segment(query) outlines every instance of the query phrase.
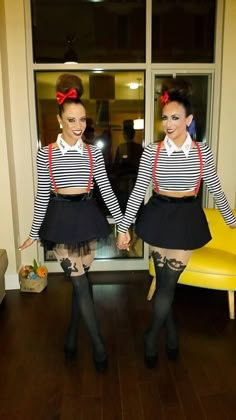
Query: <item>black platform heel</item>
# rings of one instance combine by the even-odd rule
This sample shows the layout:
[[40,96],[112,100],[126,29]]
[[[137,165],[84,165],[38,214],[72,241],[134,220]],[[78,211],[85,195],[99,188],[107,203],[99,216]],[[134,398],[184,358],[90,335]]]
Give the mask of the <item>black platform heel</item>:
[[179,355],[179,347],[173,348],[169,348],[167,345],[166,348],[166,352],[168,359],[172,361],[176,361],[178,359]]
[[158,352],[151,354],[147,351],[147,346],[146,342],[147,338],[147,331],[144,335],[144,360],[145,364],[148,369],[153,369],[157,366],[158,362]]

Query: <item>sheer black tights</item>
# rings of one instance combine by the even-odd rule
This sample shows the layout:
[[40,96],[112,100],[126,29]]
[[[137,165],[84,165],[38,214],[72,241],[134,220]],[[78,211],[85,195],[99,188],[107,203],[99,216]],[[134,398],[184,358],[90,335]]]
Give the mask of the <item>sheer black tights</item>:
[[91,339],[93,345],[94,355],[97,360],[104,359],[105,355],[105,350],[103,342],[101,338],[96,317],[94,305],[93,300],[91,294],[91,287],[87,277],[86,273],[79,276],[75,276],[71,277],[72,287],[72,307],[71,320],[69,328],[66,337],[66,341],[65,346],[69,349],[74,350],[77,342],[78,330],[78,323],[81,315],[85,323]]
[[94,257],[94,252],[90,252],[92,253],[79,258],[76,254],[68,254],[68,251],[62,247],[59,247],[54,250],[57,258],[60,263],[63,270],[71,280],[72,288],[72,292],[71,315],[70,322],[65,339],[65,352],[76,352],[77,348],[78,334],[78,328],[80,317],[82,318],[86,325],[93,346],[94,358],[98,361],[103,360],[106,355],[104,345],[100,335],[93,301],[92,286],[88,277],[88,272]]
[[167,329],[167,344],[168,348],[176,348],[178,345],[178,339],[175,325],[172,312],[172,305],[174,298],[175,290],[177,282],[181,274],[184,270],[187,262],[190,258],[191,252],[189,251],[159,250],[155,250],[152,254],[156,273],[156,290],[153,299],[153,308],[151,324],[145,335],[145,347],[147,355],[152,355],[156,354],[156,342],[160,331],[165,322]]

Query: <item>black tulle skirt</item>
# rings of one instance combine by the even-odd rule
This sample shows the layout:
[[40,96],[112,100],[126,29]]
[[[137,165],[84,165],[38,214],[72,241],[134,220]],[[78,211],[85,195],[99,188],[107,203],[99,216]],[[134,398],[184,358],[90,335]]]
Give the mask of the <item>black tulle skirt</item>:
[[110,226],[105,216],[100,210],[95,199],[89,194],[69,195],[55,194],[51,194],[50,200],[44,220],[39,231],[39,236],[42,244],[47,246],[48,249],[52,249],[56,246],[63,246],[71,252],[76,252],[80,255],[85,255],[91,252],[91,244],[96,244],[98,241],[106,239],[111,232]]
[[211,240],[211,236],[206,217],[198,198],[193,197],[177,198],[171,198],[153,193],[154,194],[142,209],[136,222],[136,231],[137,235],[150,245],[170,249],[176,249],[191,250],[199,248],[203,246]]

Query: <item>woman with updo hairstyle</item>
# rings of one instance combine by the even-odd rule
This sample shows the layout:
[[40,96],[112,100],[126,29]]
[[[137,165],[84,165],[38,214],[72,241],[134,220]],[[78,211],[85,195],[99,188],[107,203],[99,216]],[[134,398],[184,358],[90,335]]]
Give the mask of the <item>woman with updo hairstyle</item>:
[[93,261],[97,244],[110,234],[110,227],[105,216],[99,209],[93,194],[94,179],[100,190],[101,195],[112,216],[117,224],[122,221],[122,214],[117,199],[114,194],[107,176],[103,156],[100,150],[94,145],[88,145],[83,140],[83,136],[86,126],[86,111],[82,101],[83,87],[81,80],[78,76],[69,73],[60,75],[56,83],[56,98],[58,105],[57,119],[62,131],[58,136],[56,141],[39,150],[37,156],[37,164],[38,182],[33,221],[29,237],[19,249],[23,250],[39,239],[49,249],[53,249],[56,257],[67,277],[71,279],[72,289],[72,303],[70,324],[65,338],[64,351],[66,359],[71,360],[75,359],[77,355],[78,327],[79,318],[82,317],[87,327],[92,343],[93,359],[96,370],[103,373],[107,368],[108,360],[103,340],[100,333],[93,303],[91,285],[88,278],[88,271]]
[[[57,101],[58,103],[58,113],[61,117],[65,104],[72,102],[77,103],[81,103],[82,105],[82,101],[81,98],[84,92],[83,85],[81,79],[77,76],[73,74],[61,74],[63,75],[59,76],[56,82]],[[62,101],[58,100],[58,95],[62,94],[64,95],[68,93],[71,89],[72,89],[76,90],[76,94],[73,98],[73,95],[68,97],[68,95],[65,101]]]
[[149,326],[144,335],[144,357],[147,368],[154,368],[158,360],[158,340],[162,326],[166,326],[166,341],[165,348],[168,359],[175,360],[179,355],[179,342],[172,311],[172,305],[174,298],[177,281],[184,270],[194,249],[200,248],[211,240],[211,236],[205,214],[198,196],[201,180],[205,182],[226,224],[231,228],[236,228],[236,220],[225,196],[215,169],[213,154],[205,142],[196,142],[191,138],[189,131],[193,122],[193,113],[191,101],[191,88],[185,80],[177,79],[164,81],[160,98],[162,109],[162,124],[166,135],[164,139],[156,144],[149,144],[143,152],[140,162],[137,180],[128,201],[124,217],[118,228],[117,246],[120,250],[128,247],[127,238],[128,229],[135,218],[151,182],[154,193],[148,202],[140,211],[136,222],[136,234],[150,246],[155,268],[156,280],[156,289],[152,298],[153,303],[152,318]]

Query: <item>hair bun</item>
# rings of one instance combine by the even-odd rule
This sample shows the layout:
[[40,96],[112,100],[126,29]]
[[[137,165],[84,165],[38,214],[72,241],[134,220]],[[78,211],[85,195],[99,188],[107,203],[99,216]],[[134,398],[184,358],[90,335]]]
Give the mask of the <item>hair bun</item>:
[[162,90],[161,88],[162,93],[167,92],[168,92],[170,97],[176,96],[177,97],[183,98],[190,99],[192,95],[192,85],[185,80],[180,78],[176,78],[174,79],[167,79],[163,81],[162,86]]
[[56,83],[56,91],[65,94],[68,90],[72,88],[76,89],[78,97],[79,100],[83,94],[84,91],[81,79],[77,76],[73,74],[67,73],[63,73],[65,74],[60,75],[57,80]]

